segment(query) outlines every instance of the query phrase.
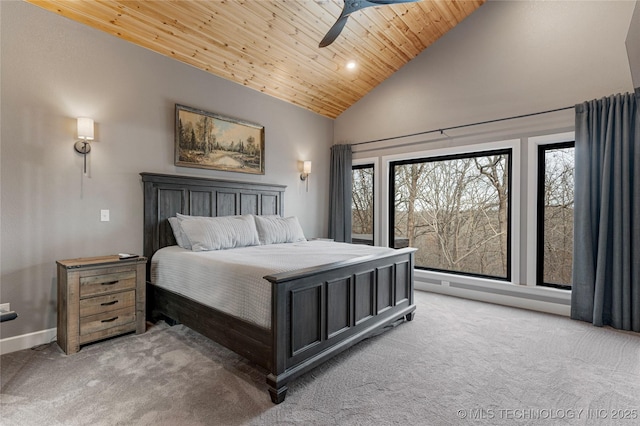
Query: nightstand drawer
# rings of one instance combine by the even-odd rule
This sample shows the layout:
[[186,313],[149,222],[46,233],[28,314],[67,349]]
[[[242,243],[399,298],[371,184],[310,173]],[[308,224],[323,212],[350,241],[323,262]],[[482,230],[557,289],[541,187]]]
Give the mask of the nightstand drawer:
[[103,330],[123,325],[129,323],[134,323],[136,319],[136,315],[134,307],[132,305],[131,307],[89,316],[88,317],[80,318],[80,335],[82,336]]
[[80,300],[80,317],[84,317],[101,313],[108,312],[125,308],[132,307],[135,305],[135,290],[127,291],[101,296],[94,297]]
[[131,270],[129,271],[117,272],[105,274],[86,276],[81,276],[80,281],[80,297],[83,298],[101,294],[120,291],[128,289],[135,289],[136,285],[136,270]]

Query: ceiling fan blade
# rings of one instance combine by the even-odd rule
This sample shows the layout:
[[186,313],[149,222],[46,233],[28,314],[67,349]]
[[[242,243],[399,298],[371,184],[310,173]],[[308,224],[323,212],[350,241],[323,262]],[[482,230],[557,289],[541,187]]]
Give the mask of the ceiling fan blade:
[[378,5],[366,0],[345,0],[342,12],[338,19],[327,33],[319,45],[320,48],[330,45],[338,36],[340,34],[346,23],[350,14],[358,10],[369,7]]
[[422,0],[345,0],[343,9],[339,18],[330,29],[322,40],[319,45],[320,48],[330,45],[340,34],[347,22],[349,15],[363,8],[392,4],[396,4],[420,1]]
[[377,5],[389,5],[405,3],[409,3],[421,1],[422,0],[368,0],[369,2],[374,3]]
[[348,15],[340,17],[334,24],[327,33],[321,41],[319,45],[320,48],[325,47],[329,45],[338,37],[345,25],[348,19]]
[[341,15],[348,15],[356,11],[367,7],[371,7],[380,5],[379,1],[389,1],[387,0],[376,0],[379,2],[367,0],[344,0],[344,5],[343,10]]

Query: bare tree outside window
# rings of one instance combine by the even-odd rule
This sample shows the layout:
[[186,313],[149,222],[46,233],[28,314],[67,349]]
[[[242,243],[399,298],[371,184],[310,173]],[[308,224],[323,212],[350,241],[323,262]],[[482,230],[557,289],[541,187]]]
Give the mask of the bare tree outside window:
[[574,191],[574,142],[557,144],[539,146],[538,199],[538,285],[550,286],[570,289],[572,282]]
[[510,207],[510,150],[497,151],[441,157],[408,160],[391,163],[393,208],[391,215],[391,233],[390,238],[393,247],[407,246],[418,248],[416,255],[416,267],[421,268],[500,278],[510,280],[510,244],[509,229]]
[[374,168],[373,164],[368,164],[364,165],[357,165],[352,167],[352,239],[353,243],[374,245]]

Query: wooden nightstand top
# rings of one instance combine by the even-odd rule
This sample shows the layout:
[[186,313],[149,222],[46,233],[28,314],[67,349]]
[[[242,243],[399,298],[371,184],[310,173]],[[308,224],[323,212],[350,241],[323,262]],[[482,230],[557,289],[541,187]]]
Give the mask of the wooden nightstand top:
[[68,269],[98,265],[113,264],[123,264],[131,262],[135,263],[142,262],[146,262],[146,258],[141,256],[137,257],[120,259],[119,255],[107,255],[109,256],[90,257],[62,260],[55,261],[57,264]]

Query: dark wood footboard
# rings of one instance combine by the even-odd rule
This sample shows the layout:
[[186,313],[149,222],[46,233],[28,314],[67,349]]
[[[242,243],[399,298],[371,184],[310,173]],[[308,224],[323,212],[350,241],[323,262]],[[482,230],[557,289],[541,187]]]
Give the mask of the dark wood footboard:
[[282,402],[286,394],[288,382],[362,340],[376,333],[393,322],[403,318],[411,320],[415,309],[413,297],[413,269],[415,249],[406,248],[387,256],[360,258],[328,265],[264,277],[272,283],[272,368],[267,380],[271,397],[274,403]]

